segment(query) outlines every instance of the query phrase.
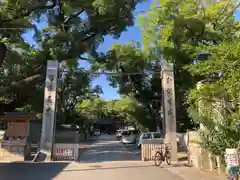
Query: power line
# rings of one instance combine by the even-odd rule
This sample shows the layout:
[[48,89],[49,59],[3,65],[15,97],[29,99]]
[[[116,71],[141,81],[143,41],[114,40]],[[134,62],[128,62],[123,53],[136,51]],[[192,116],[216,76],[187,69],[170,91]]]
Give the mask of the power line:
[[[161,71],[157,71],[141,72],[95,72],[79,71],[73,71],[73,73],[81,74],[98,75],[106,75],[117,76],[121,76],[136,75],[147,75],[149,73],[161,74]],[[70,72],[66,70],[64,71],[60,71],[63,72]]]
[[[161,7],[154,7],[156,8],[151,8],[146,10],[136,11],[138,12],[133,12],[134,16],[135,15],[146,13],[157,9],[163,8]],[[19,27],[12,28],[8,27],[5,27],[7,28],[0,28],[0,30],[22,30],[20,29],[24,30],[32,27],[21,27],[23,28]],[[97,21],[99,22],[107,22],[107,21],[115,19],[115,17],[111,17],[113,18],[108,18]],[[71,24],[73,25],[64,25],[64,27],[72,27],[77,26],[79,25],[75,25]],[[126,16],[120,16],[120,18],[126,18]],[[86,21],[87,23],[87,20]]]
[[[150,75],[150,74],[142,72],[131,72],[127,73],[121,72],[95,72],[79,71],[73,71],[73,74],[79,74],[94,75],[101,75],[116,76],[127,76],[142,75]],[[148,72],[151,73],[157,74],[161,75],[161,72],[159,71],[150,71],[152,72]],[[0,75],[1,79],[1,80],[5,80],[5,78],[8,79],[7,75],[5,76]],[[70,72],[68,71],[60,71],[63,72]]]

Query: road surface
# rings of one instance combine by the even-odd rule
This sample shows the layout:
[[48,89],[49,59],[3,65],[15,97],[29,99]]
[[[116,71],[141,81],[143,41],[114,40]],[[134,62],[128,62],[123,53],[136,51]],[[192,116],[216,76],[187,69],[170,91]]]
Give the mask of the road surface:
[[[156,180],[160,179],[173,180],[188,180],[192,179],[199,180],[192,170],[193,177],[187,178],[181,175],[180,169],[177,167],[172,167],[164,165],[162,168],[154,167],[152,162],[150,163],[139,161],[140,157],[139,150],[137,150],[132,146],[123,146],[120,142],[116,141],[114,136],[103,135],[91,145],[87,148],[80,158],[80,162],[63,162],[41,163],[16,163],[0,164],[0,180],[16,180],[20,179],[27,180],[71,180],[121,180],[125,179],[132,180]],[[185,174],[189,175],[185,168]],[[203,180],[210,178],[203,177]],[[216,180],[211,178],[209,179]]]
[[123,146],[119,141],[115,140],[115,136],[113,135],[101,135],[103,136],[99,136],[98,140],[96,142],[89,146],[89,148],[84,152],[80,158],[80,162],[85,163],[92,163],[107,162],[126,161],[140,161],[140,150],[137,150],[137,152],[132,150],[133,148],[131,145],[127,146]]

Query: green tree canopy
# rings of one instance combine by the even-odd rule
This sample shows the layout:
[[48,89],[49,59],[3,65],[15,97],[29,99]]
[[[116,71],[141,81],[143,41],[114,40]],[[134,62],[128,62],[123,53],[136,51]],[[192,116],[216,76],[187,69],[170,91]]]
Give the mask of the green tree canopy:
[[[188,92],[190,89],[195,87],[198,81],[207,77],[212,77],[214,74],[204,74],[198,73],[193,76],[187,67],[195,62],[199,53],[209,51],[207,47],[214,47],[226,41],[231,42],[234,37],[234,41],[238,41],[234,36],[238,36],[239,21],[235,21],[234,14],[238,9],[239,4],[236,5],[234,1],[229,1],[225,0],[219,1],[199,1],[189,0],[185,1],[177,0],[172,1],[156,0],[152,5],[151,9],[148,13],[144,14],[139,17],[140,27],[142,31],[142,46],[132,44],[124,45],[115,45],[112,49],[106,56],[106,68],[111,70],[123,72],[141,72],[141,75],[133,75],[116,77],[110,78],[114,85],[118,84],[120,88],[120,93],[124,93],[128,95],[132,95],[139,99],[137,100],[145,105],[150,109],[148,106],[155,107],[152,109],[159,110],[161,107],[152,105],[156,97],[161,104],[161,95],[156,93],[161,91],[159,74],[154,84],[151,79],[156,77],[150,70],[160,70],[160,64],[162,58],[169,62],[174,63],[175,86],[176,98],[177,121],[180,128],[182,123],[184,129],[192,127],[192,123],[188,116],[187,111],[188,107],[185,103]],[[154,114],[150,110],[149,115]],[[153,120],[152,116],[150,119]]]
[[82,124],[83,122],[87,123],[91,123],[93,124],[104,118],[111,118],[119,122],[123,125],[131,125],[140,128],[144,127],[147,128],[152,128],[146,120],[145,115],[144,107],[139,104],[134,100],[130,98],[125,98],[118,100],[111,100],[105,101],[100,98],[96,97],[97,96],[91,98],[83,101],[79,101],[76,107],[76,111],[79,117],[78,121],[80,121],[76,123]]
[[[69,66],[77,68],[77,60],[84,59],[82,55],[87,54],[90,58],[89,62],[94,63],[91,59],[101,58],[96,50],[103,41],[106,34],[118,38],[127,27],[133,25],[133,16],[132,12],[135,8],[137,3],[141,2],[140,0],[134,1],[124,1],[116,0],[112,1],[106,0],[91,0],[86,1],[74,0],[55,0],[51,1],[43,0],[36,1],[18,0],[1,1],[0,18],[0,61],[1,83],[0,96],[5,98],[0,105],[1,112],[7,111],[11,111],[26,104],[38,90],[39,86],[43,86],[47,60],[57,60],[60,62],[67,61]],[[23,41],[22,34],[29,31],[33,32],[33,36],[37,46],[31,46]],[[40,28],[38,23],[46,24],[46,27]],[[25,93],[26,91],[32,93]]]

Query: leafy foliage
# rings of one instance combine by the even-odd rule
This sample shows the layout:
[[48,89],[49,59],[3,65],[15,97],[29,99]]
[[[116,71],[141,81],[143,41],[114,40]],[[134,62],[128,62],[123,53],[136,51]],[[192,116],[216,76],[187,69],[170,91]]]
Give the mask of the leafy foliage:
[[[239,75],[239,60],[238,56],[240,52],[238,43],[230,42],[232,43],[223,42],[219,45],[208,48],[212,54],[208,60],[204,61],[197,62],[196,64],[189,66],[189,70],[194,74],[205,76],[209,76],[218,75],[213,82],[207,83],[209,84],[203,86],[200,90],[192,90],[189,96],[189,101],[190,107],[189,111],[192,116],[195,110],[195,122],[197,117],[198,121],[196,122],[203,124],[208,130],[204,129],[204,133],[202,135],[204,138],[204,147],[208,149],[215,154],[219,155],[223,155],[224,149],[231,147],[239,147],[239,117],[240,113],[239,104],[239,91],[240,85],[238,81]],[[196,112],[198,108],[200,112]],[[217,111],[214,114],[213,111]],[[200,101],[201,105],[198,104]]]
[[157,126],[162,126],[162,123],[160,123],[160,115],[159,111],[161,108],[161,90],[160,69],[160,65],[159,61],[152,61],[150,57],[145,55],[141,50],[139,44],[129,44],[125,45],[115,44],[105,57],[104,68],[111,71],[120,73],[120,76],[109,76],[108,78],[113,86],[119,87],[119,93],[123,95],[128,96],[135,99],[139,104],[145,108],[144,113],[145,121],[152,130],[155,130]]
[[147,127],[145,123],[144,125],[144,108],[136,102],[133,100],[129,98],[124,98],[120,100],[117,100],[105,101],[99,98],[93,97],[92,98],[82,101],[78,102],[77,106],[76,107],[76,111],[79,117],[78,122],[75,123],[81,124],[85,123],[86,124],[91,123],[89,124],[93,124],[104,118],[109,117],[113,118],[114,120],[119,122],[123,125],[131,125],[137,127],[141,129],[145,127],[146,129]]
[[239,78],[239,42],[238,31],[239,21],[235,21],[234,14],[240,4],[235,5],[233,1],[221,1],[217,2],[213,2],[201,8],[205,15],[201,15],[202,21],[203,19],[205,32],[201,44],[197,44],[196,49],[198,51],[207,52],[211,55],[205,59],[198,59],[193,63],[189,64],[186,68],[191,74],[205,80],[203,84],[199,87],[194,89],[188,94],[189,114],[196,123],[204,125],[200,130],[203,141],[202,146],[207,149],[215,155],[219,155],[223,157],[226,148],[239,148],[239,89],[240,85],[237,79]]
[[[227,42],[238,41],[237,37],[239,22],[235,21],[234,14],[238,9],[239,4],[235,5],[233,1],[222,0],[220,1],[198,1],[190,0],[184,1],[178,0],[170,1],[158,0],[153,3],[152,11],[140,17],[140,21],[143,35],[143,43],[142,52],[154,59],[159,59],[163,58],[168,61],[174,63],[175,77],[176,104],[177,116],[177,121],[183,123],[186,129],[191,127],[191,120],[187,118],[187,112],[188,106],[184,103],[190,89],[194,88],[197,82],[205,78],[216,77],[216,74],[223,71],[219,71],[212,73],[203,73],[206,72],[215,71],[217,67],[209,66],[202,61],[202,65],[199,69],[195,68],[200,64],[194,62],[199,61],[195,59],[200,52],[207,52],[214,53],[222,46],[222,42]],[[194,68],[196,72],[201,70],[201,73],[192,74]],[[218,58],[223,60],[223,56],[219,54]],[[228,51],[225,51],[222,55],[226,55]],[[213,59],[217,62],[217,58]],[[188,70],[189,65],[191,70]]]
[[[96,0],[85,1],[77,0],[56,0],[52,1],[42,0],[35,1],[19,0],[7,0],[1,3],[0,16],[0,50],[1,54],[0,61],[0,81],[1,83],[0,96],[7,100],[0,104],[1,113],[5,111],[12,111],[16,108],[26,105],[30,100],[36,96],[35,92],[38,92],[38,88],[43,86],[47,60],[57,59],[60,62],[67,63],[69,68],[77,68],[77,61],[82,58],[82,54],[87,54],[91,59],[100,57],[96,50],[103,41],[104,35],[111,35],[118,38],[122,32],[129,26],[133,26],[133,16],[132,12],[135,8],[136,4],[142,1]],[[35,46],[31,46],[24,42],[22,37],[24,32],[32,31],[35,42]],[[46,27],[40,28],[37,23],[46,24]],[[39,105],[42,102],[38,101]],[[25,93],[26,91],[32,93]]]

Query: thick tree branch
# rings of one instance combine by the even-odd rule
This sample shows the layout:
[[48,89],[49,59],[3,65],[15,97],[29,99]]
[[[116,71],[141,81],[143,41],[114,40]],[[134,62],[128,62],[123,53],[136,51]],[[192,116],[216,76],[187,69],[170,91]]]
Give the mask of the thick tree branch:
[[5,58],[7,50],[7,48],[5,44],[6,43],[0,42],[0,68]]
[[[218,16],[215,21],[215,24],[217,24],[217,23],[220,18],[225,12],[227,10],[230,3],[231,2],[233,1],[229,0],[228,1],[226,5],[225,5],[221,12]],[[215,28],[214,27],[214,29],[215,29]]]
[[52,1],[52,5],[46,6],[46,4],[39,6],[31,8],[26,11],[25,9],[20,9],[16,11],[21,12],[23,13],[20,13],[13,17],[8,19],[4,19],[0,21],[0,26],[8,22],[23,18],[30,15],[33,12],[38,10],[47,9],[51,9],[55,7],[56,5],[55,1]]
[[91,60],[92,59],[81,57],[83,56],[78,56],[79,59],[87,61]]
[[96,32],[92,32],[91,34],[87,36],[82,40],[83,42],[91,39],[95,37],[96,35],[97,37],[98,32],[97,34],[97,30]]
[[[3,115],[4,112],[12,112],[17,108],[25,105],[27,102],[30,96],[29,97],[29,93],[24,93],[22,92],[20,96],[16,97],[17,98],[13,100],[7,104],[3,103],[0,103],[0,116]],[[32,89],[29,85],[27,90],[32,91]],[[32,86],[34,90],[35,87]]]
[[[221,27],[224,26],[224,22],[229,18],[232,16],[233,16],[233,15],[237,10],[240,6],[240,3],[238,3],[233,10],[228,16],[223,19],[224,20],[219,23],[221,26]],[[220,27],[219,29],[221,29]]]
[[24,79],[17,81],[16,81],[12,83],[6,87],[0,88],[0,94],[2,93],[6,93],[7,91],[11,91],[16,88],[21,88],[19,87],[25,86],[29,84],[32,84],[34,81],[39,80],[43,80],[43,79],[45,76],[46,67],[45,66],[41,66],[39,67],[38,67],[32,75]]
[[19,87],[24,85],[29,84],[35,80],[39,79],[44,76],[42,75],[44,74],[37,74],[26,78],[19,81],[14,82],[10,85],[6,87],[0,89],[0,93],[4,93],[13,89],[14,88],[19,88]]
[[72,15],[68,15],[70,16],[64,20],[63,24],[66,25],[73,19],[77,17],[82,13],[84,12],[84,9],[80,10],[79,12],[71,14]]
[[[27,11],[24,9],[20,9],[16,11],[20,12],[22,13],[19,13],[15,16],[11,18],[7,19],[0,19],[0,27],[1,27],[6,23],[20,19],[30,15],[32,12],[43,9],[51,9],[55,7],[56,5],[57,4],[53,1],[52,5],[46,6],[46,4],[39,6],[29,9]],[[0,66],[1,66],[5,58],[7,50],[6,45],[4,43],[0,43]]]

